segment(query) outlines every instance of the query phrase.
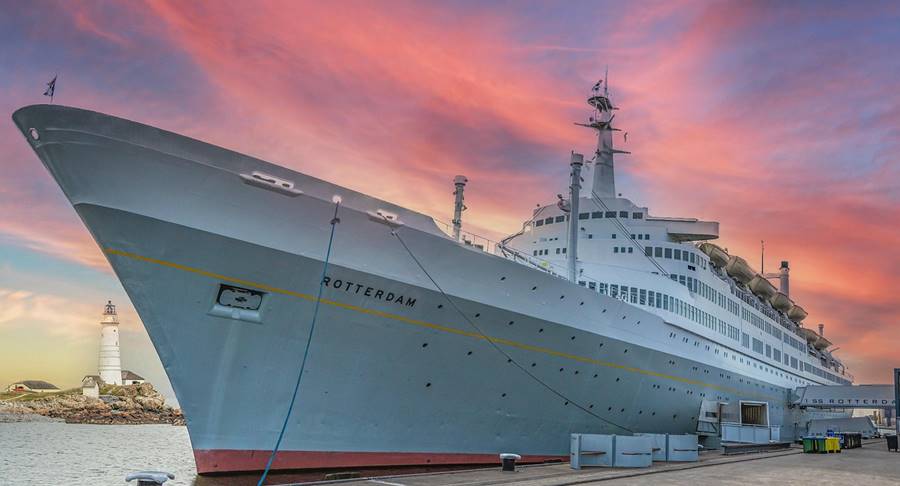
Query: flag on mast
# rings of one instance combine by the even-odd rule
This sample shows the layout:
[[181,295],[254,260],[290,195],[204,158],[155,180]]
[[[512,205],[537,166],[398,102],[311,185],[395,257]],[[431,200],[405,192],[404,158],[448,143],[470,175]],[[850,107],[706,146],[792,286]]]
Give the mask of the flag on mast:
[[55,91],[55,86],[57,79],[57,75],[55,75],[53,79],[49,82],[47,84],[47,88],[43,94],[45,96],[49,96],[50,98],[50,102],[52,103]]

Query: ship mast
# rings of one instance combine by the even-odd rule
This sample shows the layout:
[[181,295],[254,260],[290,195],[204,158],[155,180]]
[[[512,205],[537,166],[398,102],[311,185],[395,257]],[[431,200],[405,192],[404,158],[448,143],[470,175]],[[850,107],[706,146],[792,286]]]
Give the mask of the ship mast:
[[618,153],[626,154],[630,152],[613,149],[612,131],[621,131],[612,127],[612,122],[615,116],[612,111],[618,109],[612,105],[609,98],[608,85],[608,68],[604,79],[599,81],[593,86],[591,94],[587,101],[593,110],[588,123],[576,123],[579,125],[591,128],[597,131],[597,143],[593,160],[595,164],[592,185],[592,191],[598,197],[608,197],[613,198],[617,197],[615,185],[614,162],[613,154]]

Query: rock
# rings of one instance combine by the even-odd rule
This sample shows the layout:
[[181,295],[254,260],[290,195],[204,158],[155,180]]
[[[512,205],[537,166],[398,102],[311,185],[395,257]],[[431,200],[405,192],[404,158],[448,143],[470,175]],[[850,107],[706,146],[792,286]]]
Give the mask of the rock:
[[116,386],[105,385],[100,399],[88,397],[76,392],[69,393],[65,392],[28,400],[7,401],[0,400],[0,422],[9,421],[24,421],[38,417],[49,420],[71,423],[112,424],[167,424],[184,425],[184,419],[181,411],[167,406],[163,397],[148,383],[137,385]]

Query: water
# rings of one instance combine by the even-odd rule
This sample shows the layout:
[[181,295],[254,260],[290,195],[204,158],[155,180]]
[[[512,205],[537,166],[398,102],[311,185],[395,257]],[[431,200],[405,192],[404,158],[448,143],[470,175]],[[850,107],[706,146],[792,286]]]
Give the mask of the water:
[[182,426],[160,425],[85,425],[58,423],[0,423],[0,485],[49,485],[88,484],[93,485],[124,484],[125,474],[142,470],[161,470],[174,473],[177,478],[166,485],[195,485],[196,471],[187,430]]
[[[37,485],[125,485],[124,478],[129,473],[144,470],[160,470],[173,473],[177,477],[165,485],[226,486],[255,485],[260,475],[254,474],[224,477],[199,477],[196,472],[191,446],[186,427],[166,425],[92,425],[26,422],[22,423],[0,423],[0,486]],[[296,478],[276,475],[269,484],[290,482]]]

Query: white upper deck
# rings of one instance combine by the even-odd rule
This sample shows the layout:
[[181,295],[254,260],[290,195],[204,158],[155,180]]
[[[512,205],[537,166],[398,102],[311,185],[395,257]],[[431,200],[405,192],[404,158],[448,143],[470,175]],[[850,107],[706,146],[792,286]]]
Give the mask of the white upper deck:
[[[711,260],[698,244],[719,238],[719,222],[679,217],[652,216],[647,207],[639,206],[615,192],[614,153],[628,153],[612,148],[613,110],[605,85],[601,94],[597,83],[588,102],[594,109],[588,123],[579,124],[597,131],[597,147],[591,161],[585,160],[583,171],[583,191],[578,195],[578,215],[570,215],[571,199],[537,207],[521,233],[504,239],[501,248],[524,255],[527,263],[563,276],[573,249],[577,250],[574,275],[578,284],[647,309],[675,325],[696,331],[739,353],[743,353],[772,367],[773,371],[797,383],[848,383],[853,380],[842,363],[827,351],[830,341],[800,324],[807,313],[784,295],[780,296],[788,303],[777,308],[771,303],[778,294],[767,278],[749,267],[743,259],[732,257],[728,264]],[[569,241],[572,234],[577,234],[577,246]]]

